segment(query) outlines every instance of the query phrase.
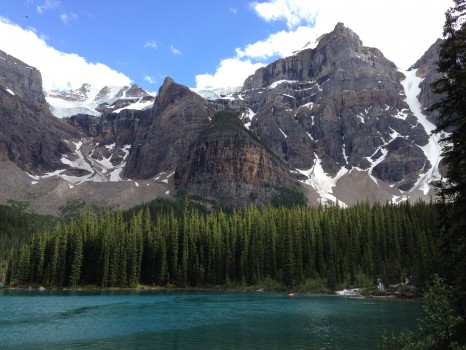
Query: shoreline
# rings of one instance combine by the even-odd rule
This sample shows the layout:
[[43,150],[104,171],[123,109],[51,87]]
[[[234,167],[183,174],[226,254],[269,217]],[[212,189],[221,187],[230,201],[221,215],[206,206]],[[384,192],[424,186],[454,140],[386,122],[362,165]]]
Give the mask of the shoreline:
[[[159,292],[174,291],[226,291],[245,292],[268,293],[280,293],[287,294],[287,291],[281,290],[264,290],[256,289],[252,286],[243,288],[226,288],[222,286],[208,287],[187,287],[165,286],[157,286],[139,285],[136,287],[117,287],[103,288],[90,285],[92,286],[82,286],[75,288],[46,288],[42,286],[34,287],[30,286],[24,287],[23,286],[15,287],[6,286],[0,289],[1,290],[10,290],[44,292],[55,292],[59,291],[80,292],[95,292],[99,291],[104,292],[132,291],[136,292],[147,291]],[[309,292],[297,293],[297,296],[304,294],[311,294],[333,296],[354,299],[368,299],[391,300],[418,300],[422,299],[422,296],[409,295],[392,293],[384,295],[376,294],[339,295],[336,290],[332,292]]]

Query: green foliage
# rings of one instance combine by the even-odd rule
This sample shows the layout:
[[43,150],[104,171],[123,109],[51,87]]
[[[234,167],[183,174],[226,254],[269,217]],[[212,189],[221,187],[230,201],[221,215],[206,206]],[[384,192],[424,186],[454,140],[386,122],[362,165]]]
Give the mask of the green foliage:
[[[463,317],[466,317],[466,184],[466,0],[454,0],[454,6],[447,11],[444,27],[444,41],[441,46],[438,64],[439,79],[432,84],[433,92],[439,94],[440,101],[432,105],[430,109],[438,111],[440,122],[436,131],[441,134],[446,128],[450,133],[442,133],[443,150],[443,160],[447,167],[446,182],[441,184],[439,191],[441,200],[439,204],[440,226],[442,237],[442,255],[445,268],[445,275],[454,289],[458,304],[462,306],[460,310]],[[466,323],[463,324],[459,334],[466,334]],[[466,343],[466,337],[462,340]]]
[[46,230],[53,226],[56,219],[50,216],[44,216],[26,212],[26,204],[12,201],[7,205],[0,205],[0,281],[4,281],[6,277],[7,265],[7,261],[15,255],[19,247],[26,243],[30,238],[33,232],[37,232]]
[[243,124],[240,119],[236,117],[233,113],[226,111],[221,111],[216,113],[215,113],[207,130],[224,129],[238,128],[246,130]]
[[300,191],[297,189],[293,189],[281,187],[276,189],[278,194],[273,197],[271,201],[272,206],[277,207],[284,206],[290,208],[294,206],[302,206],[306,204],[306,199],[302,191]]
[[231,112],[225,111],[221,111],[214,114],[211,122],[204,132],[206,133],[217,130],[229,130],[234,129],[244,133],[248,135],[252,139],[259,144],[270,154],[277,160],[282,163],[284,162],[264,143],[259,139],[255,133],[245,128],[242,121],[236,116]]
[[385,284],[397,283],[408,277],[421,288],[426,278],[437,266],[437,236],[434,206],[425,203],[369,206],[366,202],[347,209],[336,206],[311,208],[302,206],[257,208],[251,205],[243,209],[234,209],[230,212],[200,212],[185,194],[170,211],[151,206],[127,213],[106,211],[97,216],[89,209],[66,224],[58,223],[52,231],[33,236],[28,244],[19,249],[16,258],[11,262],[10,284],[41,284],[54,287],[76,287],[82,285],[94,285],[105,288],[116,287],[134,287],[139,284],[183,287],[190,286],[253,286],[276,289],[298,287],[305,291],[327,291],[343,286],[363,287],[380,278]]
[[382,348],[386,350],[412,350],[417,349],[421,350],[448,349],[466,349],[466,346],[461,346],[460,339],[458,339],[458,327],[465,321],[458,312],[454,305],[454,301],[453,294],[450,287],[438,275],[434,275],[428,286],[424,300],[423,313],[418,322],[418,332],[409,331],[405,331],[399,334],[389,334],[384,336],[384,340]]

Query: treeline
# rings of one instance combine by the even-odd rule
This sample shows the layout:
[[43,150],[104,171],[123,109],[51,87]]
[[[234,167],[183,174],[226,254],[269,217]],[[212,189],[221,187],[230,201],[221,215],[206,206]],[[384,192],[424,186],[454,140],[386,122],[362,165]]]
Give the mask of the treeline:
[[126,220],[122,212],[106,212],[96,216],[90,211],[83,212],[67,224],[57,224],[52,231],[32,235],[28,244],[23,245],[9,265],[7,285],[41,285],[58,288],[94,285],[102,288],[117,287],[134,287],[138,284],[168,286],[258,285],[268,280],[283,286],[297,286],[316,279],[323,281],[329,289],[359,285],[379,279],[387,285],[407,280],[420,288],[431,274],[438,270],[438,244],[435,205],[425,203],[390,205],[371,205],[364,203],[345,209],[336,205],[331,207],[257,208],[251,205],[244,209],[236,209],[231,212],[201,213],[186,200],[180,214],[165,212],[151,217],[148,207],[135,212]]

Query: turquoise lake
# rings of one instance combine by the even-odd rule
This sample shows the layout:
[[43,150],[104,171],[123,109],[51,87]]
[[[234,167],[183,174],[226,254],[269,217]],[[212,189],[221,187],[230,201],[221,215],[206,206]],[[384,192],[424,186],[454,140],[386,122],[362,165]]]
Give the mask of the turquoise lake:
[[357,299],[335,296],[304,294],[292,297],[279,293],[195,291],[134,291],[98,292],[76,291],[46,292],[15,290],[0,290],[0,349],[7,349],[325,349],[376,349],[385,330],[401,330],[407,327],[413,329],[421,311],[420,302],[393,300]]

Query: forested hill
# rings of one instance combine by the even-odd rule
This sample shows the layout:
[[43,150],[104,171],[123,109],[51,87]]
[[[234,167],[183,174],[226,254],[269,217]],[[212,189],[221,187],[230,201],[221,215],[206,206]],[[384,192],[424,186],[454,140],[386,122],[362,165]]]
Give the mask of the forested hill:
[[251,205],[244,209],[235,209],[231,212],[201,213],[186,202],[179,215],[171,211],[152,216],[147,208],[134,212],[127,221],[122,212],[107,212],[95,217],[89,210],[67,224],[57,224],[52,231],[33,235],[29,243],[21,247],[15,259],[11,261],[6,283],[12,285],[41,285],[54,288],[86,286],[108,287],[134,287],[140,284],[148,285],[188,287],[225,285],[232,286],[258,285],[272,282],[276,286],[294,286],[304,290],[317,281],[330,290],[343,287],[370,286],[379,279],[387,285],[409,280],[415,287],[422,287],[428,276],[438,271],[438,233],[436,229],[435,205],[421,202],[414,204],[406,203],[399,205],[360,204],[349,208],[331,207],[257,208]]

